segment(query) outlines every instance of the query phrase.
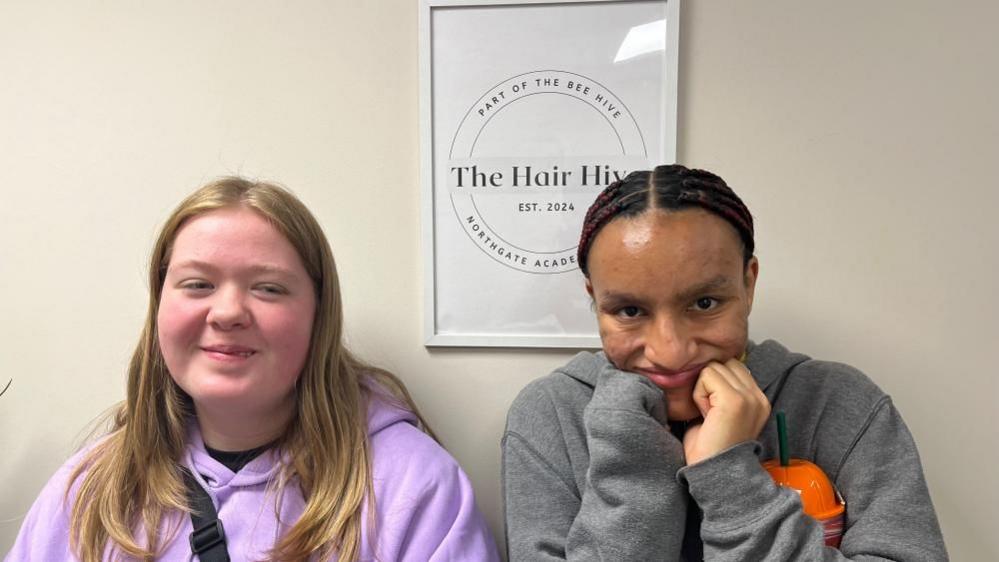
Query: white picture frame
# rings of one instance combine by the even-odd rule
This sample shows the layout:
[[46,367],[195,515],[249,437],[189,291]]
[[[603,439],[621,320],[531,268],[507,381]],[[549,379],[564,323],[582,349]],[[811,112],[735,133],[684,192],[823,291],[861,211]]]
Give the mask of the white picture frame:
[[576,242],[586,209],[606,184],[629,171],[675,162],[676,148],[679,0],[639,1],[421,0],[419,19],[420,95],[420,165],[424,275],[424,329],[426,346],[600,348],[595,318],[575,259]]

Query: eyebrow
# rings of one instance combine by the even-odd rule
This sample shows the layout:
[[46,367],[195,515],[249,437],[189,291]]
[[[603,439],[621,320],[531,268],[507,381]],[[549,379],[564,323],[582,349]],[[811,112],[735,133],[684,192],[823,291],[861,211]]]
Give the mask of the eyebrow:
[[[688,301],[702,295],[728,289],[733,285],[731,277],[723,275],[719,275],[709,280],[697,284],[685,290],[675,298],[682,302]],[[641,299],[630,293],[626,292],[612,291],[609,290],[600,292],[601,300],[608,305],[612,305],[620,303],[637,302]]]
[[[289,277],[294,277],[294,273],[288,269],[274,265],[268,264],[256,264],[245,268],[245,271],[254,274],[271,274]],[[168,264],[168,269],[177,268],[177,269],[188,268],[203,270],[211,272],[215,272],[219,269],[211,263],[199,260],[186,260],[173,264]]]
[[679,300],[684,301],[691,300],[696,297],[728,289],[732,286],[732,279],[725,275],[718,275],[712,279],[695,285],[684,291],[679,296]]
[[611,308],[624,304],[637,302],[640,299],[629,293],[613,291],[601,291],[597,300],[600,306]]

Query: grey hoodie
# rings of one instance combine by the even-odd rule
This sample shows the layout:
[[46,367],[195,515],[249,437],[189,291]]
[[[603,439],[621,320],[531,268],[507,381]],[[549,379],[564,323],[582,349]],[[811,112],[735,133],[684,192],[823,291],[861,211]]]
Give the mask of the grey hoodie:
[[913,439],[889,397],[860,372],[843,364],[818,361],[790,352],[775,341],[749,345],[746,363],[775,410],[785,410],[790,425],[790,456],[809,460],[823,468],[847,502],[845,530],[839,550],[824,546],[822,526],[802,512],[799,496],[791,490],[776,486],[759,461],[776,456],[776,425],[770,420],[756,442],[741,443],[693,466],[685,466],[682,444],[668,429],[662,392],[643,376],[616,370],[602,354],[580,353],[563,367],[527,386],[512,404],[503,441],[503,481],[509,561],[640,561],[711,560],[948,560]]

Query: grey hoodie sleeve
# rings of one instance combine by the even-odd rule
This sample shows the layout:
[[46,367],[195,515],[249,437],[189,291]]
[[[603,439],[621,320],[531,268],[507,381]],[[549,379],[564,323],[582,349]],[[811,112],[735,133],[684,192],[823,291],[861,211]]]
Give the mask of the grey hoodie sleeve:
[[846,530],[839,550],[824,546],[821,525],[803,513],[797,493],[775,485],[758,460],[759,444],[749,442],[738,445],[702,462],[680,469],[679,478],[689,484],[690,494],[705,513],[701,531],[705,560],[793,560],[797,561],[842,560],[944,561],[948,558],[923,475],[915,445],[906,427],[886,396],[875,409],[843,459],[835,483],[847,502]]
[[685,493],[674,476],[683,462],[682,444],[664,428],[665,412],[661,391],[641,376],[606,368],[600,372],[593,395],[582,416],[589,461],[583,489],[578,491],[571,474],[559,474],[546,458],[566,458],[567,452],[540,454],[531,437],[510,430],[519,425],[514,418],[517,407],[512,410],[504,445],[504,471],[508,552],[510,562],[564,560],[569,561],[679,559],[683,538],[686,509]]
[[683,465],[682,444],[664,426],[666,413],[661,391],[642,376],[606,368],[600,373],[594,395],[584,414],[590,461],[581,508],[571,527],[567,546],[574,560],[621,560],[678,559],[683,540],[687,506],[686,495],[675,478],[676,471]]

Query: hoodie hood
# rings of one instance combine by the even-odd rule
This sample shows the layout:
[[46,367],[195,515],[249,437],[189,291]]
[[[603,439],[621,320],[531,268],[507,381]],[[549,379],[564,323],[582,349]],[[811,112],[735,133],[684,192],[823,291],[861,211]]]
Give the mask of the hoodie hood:
[[[803,354],[791,352],[781,344],[773,340],[766,340],[759,344],[749,341],[747,345],[747,354],[745,363],[756,380],[761,389],[766,391],[784,380],[789,372],[800,364],[811,358]],[[772,399],[772,395],[768,392],[768,396]]]
[[[777,384],[796,366],[810,358],[805,355],[791,352],[775,340],[766,340],[759,344],[748,340],[745,364],[753,375],[761,389],[765,391],[770,387]],[[605,354],[600,352],[581,352],[557,371],[591,387],[595,386],[599,371],[610,366]]]
[[188,434],[186,458],[184,463],[192,472],[197,480],[202,480],[202,485],[206,484],[212,488],[253,486],[268,482],[276,473],[279,468],[277,461],[277,454],[274,449],[267,450],[251,461],[237,473],[233,473],[230,469],[212,457],[207,451],[196,419],[192,419],[188,427]]
[[[274,449],[265,451],[241,469],[238,473],[234,473],[221,463],[210,456],[205,447],[196,418],[192,420],[188,428],[188,441],[185,465],[194,469],[197,478],[213,488],[233,486],[253,486],[267,483],[275,476],[283,463],[280,462]],[[399,423],[407,423],[418,428],[418,422],[416,416],[385,391],[379,388],[373,388],[368,394],[367,416],[369,437],[389,427]]]
[[416,415],[395,398],[379,388],[374,388],[368,394],[368,403],[367,407],[368,429],[369,438],[396,424],[403,423],[418,427],[418,421]]

